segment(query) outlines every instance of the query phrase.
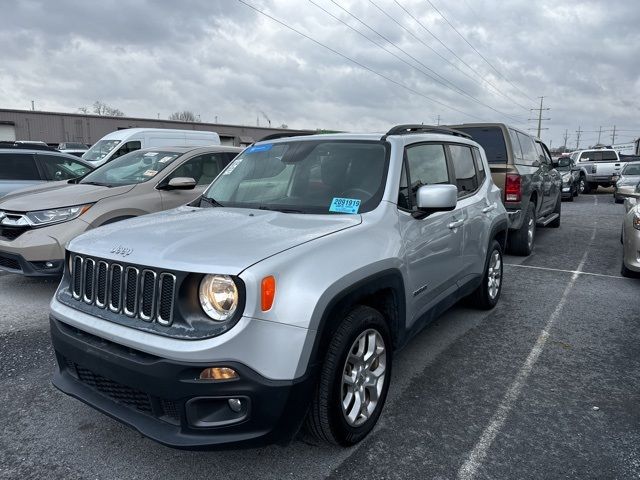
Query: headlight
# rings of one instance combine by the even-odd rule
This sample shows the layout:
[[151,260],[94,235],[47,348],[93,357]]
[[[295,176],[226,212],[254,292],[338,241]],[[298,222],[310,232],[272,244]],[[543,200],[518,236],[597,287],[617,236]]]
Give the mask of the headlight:
[[563,182],[568,183],[571,179],[571,174],[569,173],[565,174],[563,174],[562,177]]
[[218,321],[225,321],[231,318],[237,309],[239,297],[237,286],[231,277],[226,275],[206,275],[200,283],[199,294],[199,298],[203,311],[212,319]]
[[87,211],[93,204],[86,204],[77,206],[29,212],[25,215],[33,226],[39,226],[69,221],[79,217]]

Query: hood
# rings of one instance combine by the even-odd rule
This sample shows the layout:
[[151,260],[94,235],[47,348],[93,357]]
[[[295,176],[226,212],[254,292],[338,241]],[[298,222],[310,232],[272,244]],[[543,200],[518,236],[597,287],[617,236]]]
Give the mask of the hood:
[[20,190],[0,198],[0,209],[9,211],[22,212],[64,207],[96,202],[105,198],[123,194],[129,192],[136,185],[130,185],[110,188],[102,186],[78,184],[70,184],[65,181],[52,182]]
[[[122,262],[171,270],[204,273],[215,273],[236,275],[248,267],[266,258],[296,246],[359,224],[362,220],[360,215],[319,215],[295,214],[261,210],[217,207],[204,209],[189,207],[181,207],[176,209],[140,217],[104,226],[79,236],[69,244],[69,251]],[[120,250],[121,255],[111,253]]]

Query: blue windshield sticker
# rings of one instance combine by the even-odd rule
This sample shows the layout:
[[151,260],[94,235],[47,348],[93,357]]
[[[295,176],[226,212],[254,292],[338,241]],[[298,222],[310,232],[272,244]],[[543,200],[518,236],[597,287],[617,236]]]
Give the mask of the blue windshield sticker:
[[357,214],[362,200],[356,199],[344,198],[340,198],[334,197],[329,209],[330,212],[344,213],[353,214]]
[[271,150],[273,146],[273,144],[263,144],[261,145],[256,145],[249,148],[246,153],[252,153],[263,152]]

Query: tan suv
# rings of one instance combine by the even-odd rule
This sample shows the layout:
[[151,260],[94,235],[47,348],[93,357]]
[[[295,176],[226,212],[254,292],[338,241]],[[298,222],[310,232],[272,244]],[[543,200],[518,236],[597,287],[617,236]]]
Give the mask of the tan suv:
[[81,179],[36,186],[7,195],[0,200],[0,269],[29,276],[56,276],[62,273],[66,243],[87,230],[126,219],[173,208],[190,202],[200,195],[219,173],[243,149],[223,146],[190,147],[165,147],[135,151],[106,164]]

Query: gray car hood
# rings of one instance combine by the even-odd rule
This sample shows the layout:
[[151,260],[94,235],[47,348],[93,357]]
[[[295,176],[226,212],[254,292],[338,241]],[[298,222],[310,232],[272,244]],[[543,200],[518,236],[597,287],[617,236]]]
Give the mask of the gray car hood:
[[117,261],[162,269],[202,273],[238,274],[248,267],[266,258],[301,244],[360,224],[362,220],[360,215],[313,215],[235,208],[207,208],[182,207],[169,211],[148,215],[101,227],[79,236],[69,244],[69,251]]
[[0,199],[0,209],[9,211],[22,212],[55,208],[94,203],[105,198],[123,194],[129,192],[136,185],[130,185],[110,188],[102,186],[79,184],[70,184],[65,181],[52,182],[31,187],[6,195]]

